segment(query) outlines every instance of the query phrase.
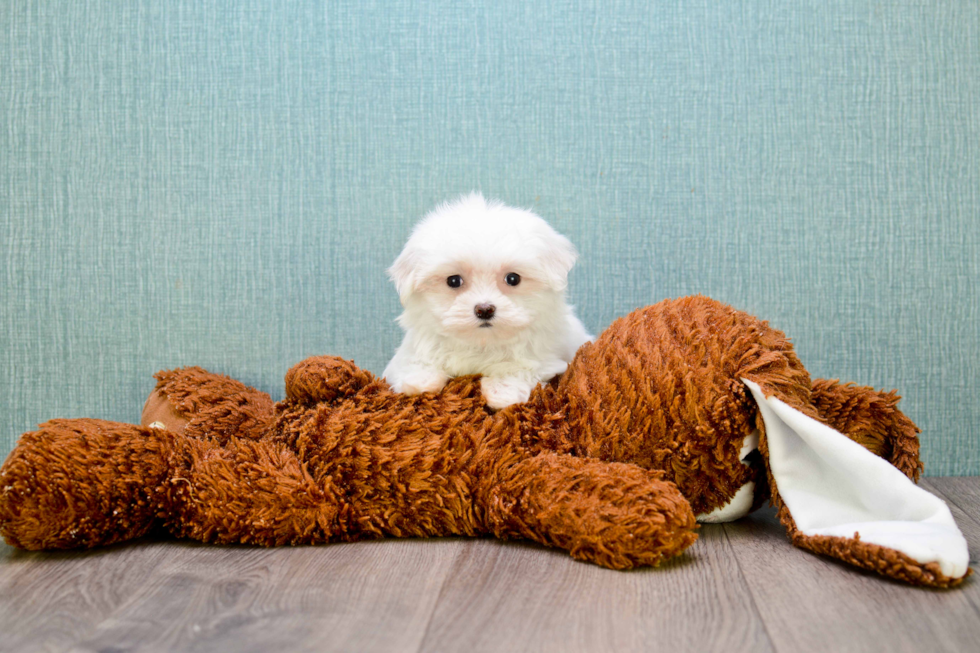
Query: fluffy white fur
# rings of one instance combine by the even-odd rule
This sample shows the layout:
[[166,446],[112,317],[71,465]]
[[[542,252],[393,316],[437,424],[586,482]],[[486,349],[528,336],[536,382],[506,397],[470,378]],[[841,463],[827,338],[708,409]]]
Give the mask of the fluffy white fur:
[[[475,192],[431,211],[415,228],[403,250],[388,271],[397,288],[404,311],[397,320],[405,332],[404,340],[383,373],[395,391],[411,394],[441,390],[450,377],[481,373],[481,388],[488,405],[496,410],[526,400],[535,385],[565,371],[576,350],[592,338],[565,301],[566,278],[577,257],[574,246],[535,213],[486,200]],[[493,305],[493,318],[481,319],[476,312],[476,306]],[[509,285],[506,280],[511,272],[521,276],[518,285]],[[458,275],[462,279],[458,288],[449,287],[448,278]]]

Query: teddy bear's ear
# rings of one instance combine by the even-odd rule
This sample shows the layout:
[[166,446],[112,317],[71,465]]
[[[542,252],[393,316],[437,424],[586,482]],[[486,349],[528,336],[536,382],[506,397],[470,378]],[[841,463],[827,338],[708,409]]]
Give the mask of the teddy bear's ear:
[[942,500],[916,485],[901,471],[843,434],[790,406],[775,395],[767,396],[758,384],[743,378],[758,405],[764,426],[764,436],[760,446],[768,472],[773,501],[780,509],[780,516],[794,544],[910,583],[943,587],[957,585],[969,572],[969,555],[966,542],[946,505]]

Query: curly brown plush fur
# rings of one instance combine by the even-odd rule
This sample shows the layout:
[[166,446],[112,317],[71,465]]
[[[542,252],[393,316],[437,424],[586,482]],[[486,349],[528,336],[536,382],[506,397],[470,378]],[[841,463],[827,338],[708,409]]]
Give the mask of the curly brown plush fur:
[[[656,564],[695,541],[695,516],[725,505],[748,480],[766,481],[765,466],[740,463],[739,451],[746,436],[762,426],[755,403],[740,379],[751,380],[789,405],[831,425],[915,477],[920,469],[915,426],[896,409],[897,396],[828,381],[812,382],[783,334],[753,317],[704,297],[690,297],[640,309],[616,321],[593,343],[583,346],[563,376],[534,390],[529,401],[494,413],[485,407],[477,377],[454,378],[442,392],[409,397],[392,392],[385,381],[336,357],[315,357],[297,364],[286,375],[286,400],[274,405],[267,395],[231,379],[193,367],[160,373],[139,427],[95,420],[55,420],[24,436],[0,471],[0,532],[10,544],[29,549],[88,547],[137,537],[159,524],[175,535],[210,542],[238,542],[264,545],[305,544],[394,536],[492,535],[503,538],[524,538],[568,550],[573,557],[617,569]],[[844,551],[800,543],[854,562],[866,549]],[[914,582],[942,584],[943,580],[921,575]],[[908,580],[915,574],[904,569],[894,575]]]

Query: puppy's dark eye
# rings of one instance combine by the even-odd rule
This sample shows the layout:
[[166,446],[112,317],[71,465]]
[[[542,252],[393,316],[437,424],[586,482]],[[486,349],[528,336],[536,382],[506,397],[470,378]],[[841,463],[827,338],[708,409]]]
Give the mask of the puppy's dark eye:
[[507,274],[505,278],[506,283],[511,286],[517,286],[521,282],[521,278],[519,274],[511,272]]
[[459,288],[462,284],[463,280],[460,275],[452,275],[447,278],[447,285],[452,288]]

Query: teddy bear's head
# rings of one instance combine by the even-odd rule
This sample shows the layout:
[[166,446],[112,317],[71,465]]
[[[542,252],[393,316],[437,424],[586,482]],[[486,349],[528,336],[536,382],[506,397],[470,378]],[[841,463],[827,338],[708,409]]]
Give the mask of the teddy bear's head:
[[755,484],[755,497],[748,496],[746,510],[765,498],[766,488],[757,455],[752,455],[761,425],[755,403],[741,378],[762,379],[767,387],[801,406],[809,406],[810,378],[784,334],[760,320],[708,298],[696,296],[666,301],[631,313],[613,322],[595,342],[583,345],[560,380],[557,391],[564,403],[578,454],[608,460],[627,460],[651,469],[663,469],[691,502],[696,514],[707,514],[728,504],[741,489],[744,503],[749,484]]

